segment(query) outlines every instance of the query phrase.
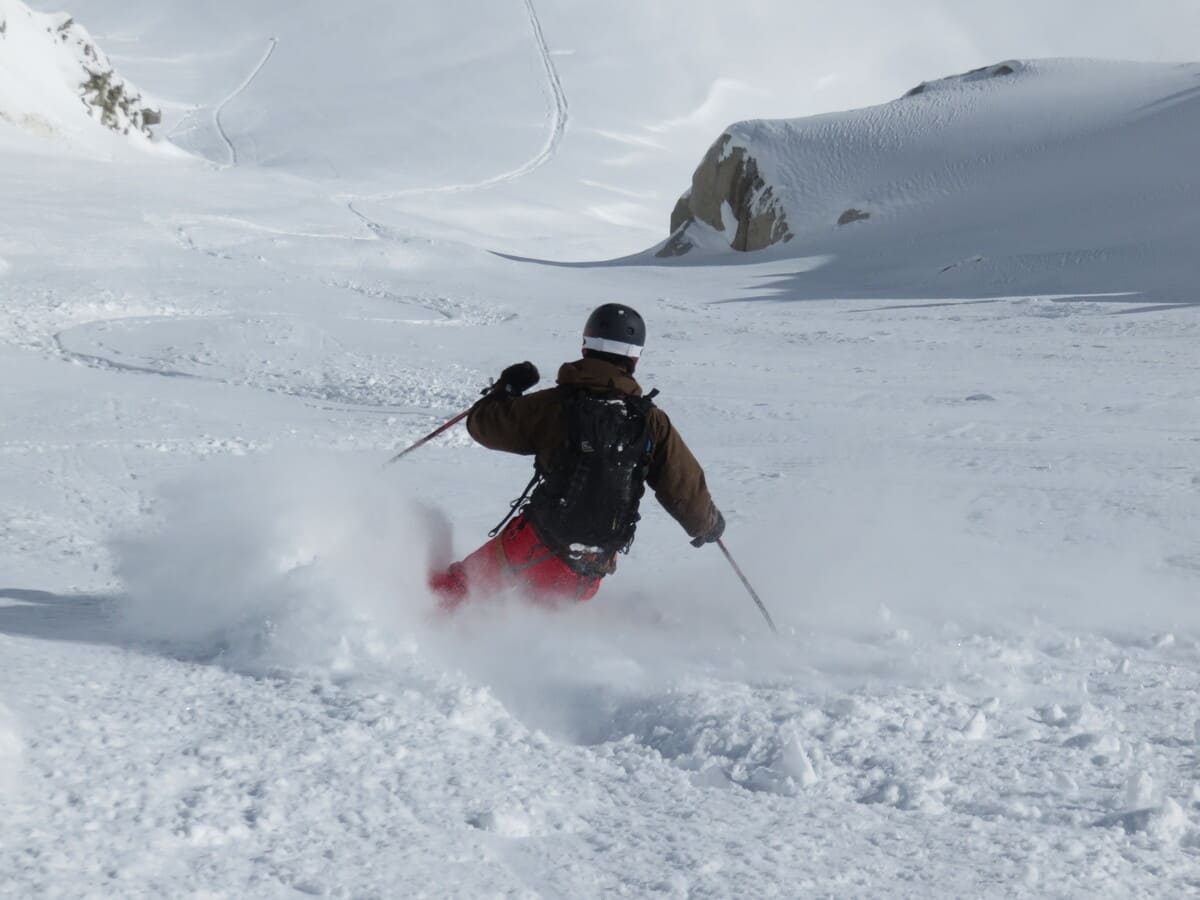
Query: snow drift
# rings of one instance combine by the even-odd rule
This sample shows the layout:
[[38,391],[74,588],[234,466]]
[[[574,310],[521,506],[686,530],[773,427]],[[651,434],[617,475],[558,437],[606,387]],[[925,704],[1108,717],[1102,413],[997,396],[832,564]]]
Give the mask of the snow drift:
[[0,119],[26,131],[62,139],[74,145],[92,146],[103,141],[102,129],[129,139],[134,144],[146,145],[153,136],[152,128],[161,121],[161,112],[147,104],[140,91],[121,76],[84,27],[66,13],[35,13],[20,0],[0,0]]
[[831,255],[838,261],[812,281],[890,284],[906,293],[920,283],[927,294],[939,282],[996,293],[1125,291],[1170,295],[1190,290],[1194,274],[1184,248],[1199,221],[1200,185],[1193,176],[1194,149],[1200,136],[1200,66],[1072,60],[1011,61],[921,85],[891,103],[854,111],[797,119],[745,121],[731,126],[711,148],[671,217],[672,236],[657,250],[658,257],[775,247],[777,253],[793,256]]

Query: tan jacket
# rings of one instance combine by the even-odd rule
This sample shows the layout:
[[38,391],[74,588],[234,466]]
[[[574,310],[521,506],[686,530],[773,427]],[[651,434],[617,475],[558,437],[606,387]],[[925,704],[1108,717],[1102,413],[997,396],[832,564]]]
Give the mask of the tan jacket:
[[[560,388],[556,387],[513,398],[500,394],[488,395],[475,404],[467,420],[468,431],[476,441],[488,448],[526,455],[535,455],[539,467],[549,467],[553,453],[566,442],[566,424]],[[693,538],[707,532],[716,524],[717,512],[708,490],[702,468],[662,410],[654,406],[647,418],[654,449],[646,481],[660,503]],[[616,390],[629,396],[641,396],[642,390],[635,380],[616,365],[600,359],[586,358],[562,365],[557,376],[557,385],[579,387],[594,391]]]

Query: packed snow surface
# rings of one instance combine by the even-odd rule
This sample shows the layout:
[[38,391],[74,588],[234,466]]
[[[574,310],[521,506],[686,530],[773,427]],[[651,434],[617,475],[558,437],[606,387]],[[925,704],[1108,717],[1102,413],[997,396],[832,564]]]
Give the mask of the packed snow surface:
[[[804,80],[765,77],[767,53],[796,37],[717,18],[718,3],[580,5],[539,1],[425,6],[368,3],[350,18],[329,4],[81,0],[72,11],[122,72],[164,108],[163,144],[114,143],[108,131],[39,133],[0,121],[0,702],[0,897],[1186,896],[1200,890],[1200,554],[1197,550],[1200,430],[1194,261],[1164,228],[1131,239],[1110,282],[1035,281],[1007,229],[988,238],[963,214],[906,241],[880,217],[875,246],[895,281],[837,264],[861,247],[709,264],[538,264],[489,251],[559,259],[612,258],[652,244],[702,148],[735,118],[794,115],[796,85],[860,78],[853,53],[826,51]],[[635,549],[591,603],[550,613],[507,596],[440,618],[423,584],[427,568],[475,548],[528,478],[529,460],[482,451],[458,428],[392,467],[382,462],[468,405],[504,365],[529,358],[546,374],[575,355],[586,313],[611,299],[639,308],[651,333],[638,373],[700,458],[729,525],[726,541],[781,627],[776,640],[715,548],[691,549],[675,522],[648,502]],[[979,130],[979,147],[1058,126],[1037,100],[1069,68],[1081,118],[1120,88],[1150,111],[1195,104],[1186,67],[1027,62],[1023,102]],[[883,101],[922,81],[997,60],[944,37],[951,22],[985,46],[998,24],[928,3],[872,26],[832,22],[870,48],[908,36],[916,48],[868,69]],[[1151,159],[1120,130],[1093,139],[1128,165],[1082,173],[1027,213],[1031,254],[1050,206],[1084,210],[1091,187],[1128,192],[1196,133],[1163,133]],[[1093,252],[1120,224],[1064,215],[1049,252]],[[963,168],[948,194],[1003,197],[1011,169]],[[993,267],[961,265],[933,291],[920,261],[965,259],[964,237]],[[1094,45],[1033,46],[1057,57],[1107,51],[1082,17]],[[1139,21],[1190,21],[1166,2],[1135,11]],[[762,40],[758,68],[714,48]],[[934,183],[905,195],[896,216],[937,194]],[[1178,170],[1178,197],[1194,197],[1195,178]],[[878,166],[903,165],[883,140]],[[1180,236],[1195,222],[1172,201]],[[1164,261],[1177,293],[1160,295]]]

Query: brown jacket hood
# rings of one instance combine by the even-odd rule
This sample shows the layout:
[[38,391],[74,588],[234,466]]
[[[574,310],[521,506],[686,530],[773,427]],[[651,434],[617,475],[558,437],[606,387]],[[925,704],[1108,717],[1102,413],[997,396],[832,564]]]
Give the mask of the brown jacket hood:
[[559,385],[598,391],[607,390],[616,390],[629,396],[637,397],[642,395],[642,390],[638,383],[618,365],[601,359],[586,357],[574,362],[565,363],[560,367],[556,381]]

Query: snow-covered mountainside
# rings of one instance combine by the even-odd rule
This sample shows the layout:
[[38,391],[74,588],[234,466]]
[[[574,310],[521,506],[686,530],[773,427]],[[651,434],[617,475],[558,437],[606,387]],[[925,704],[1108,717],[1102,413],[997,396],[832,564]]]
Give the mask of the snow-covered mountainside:
[[857,292],[891,284],[901,291],[992,293],[1136,291],[1160,299],[1183,299],[1192,295],[1196,272],[1187,248],[1200,224],[1200,179],[1194,178],[1194,157],[1200,142],[1200,64],[1143,64],[1077,60],[1009,61],[920,85],[893,102],[860,110],[799,119],[740,122],[727,129],[708,153],[671,218],[672,237],[657,252],[666,258],[694,251],[758,250],[774,245],[789,256],[830,256],[828,267],[807,279],[826,291],[830,282]]
[[94,150],[112,146],[104,131],[129,139],[135,145],[145,146],[153,136],[153,127],[161,121],[161,111],[148,105],[138,90],[119,74],[85,28],[68,15],[33,12],[22,0],[0,0],[0,120],[45,138],[58,139],[75,148]]
[[[881,173],[924,172],[931,181],[882,195],[817,183],[835,219],[852,206],[872,216],[838,227],[815,206],[787,210],[792,240],[762,251],[549,266],[514,258],[615,259],[661,239],[661,219],[706,146],[727,122],[822,114],[831,139],[867,113],[834,113],[899,96],[922,80],[1009,56],[1173,58],[1191,49],[1200,9],[1166,0],[966,3],[746,4],[732,17],[724,0],[466,0],[448,5],[304,0],[76,0],[69,11],[164,114],[157,144],[103,130],[64,81],[48,81],[84,131],[70,144],[0,123],[0,897],[1092,897],[1190,896],[1200,887],[1200,654],[1198,306],[1184,276],[1194,270],[1188,205],[1157,193],[1191,97],[1186,67],[1030,62],[1012,81],[933,84],[894,108],[976,114],[996,148],[996,164],[921,169],[903,144],[854,152]],[[588,311],[615,298],[644,312],[650,338],[637,372],[699,459],[729,525],[725,540],[782,630],[774,639],[720,551],[692,548],[675,522],[648,497],[634,549],[592,602],[552,613],[506,597],[438,619],[424,582],[429,567],[476,548],[529,478],[529,458],[483,451],[459,426],[391,467],[382,462],[471,404],[504,366],[528,358],[547,376],[576,355]],[[1129,197],[1129,221],[1042,208],[1068,232],[1016,214],[1015,148],[1039,133],[1038,164],[1085,119],[1099,124],[1061,196]],[[956,197],[997,202],[990,233]],[[1177,197],[1194,197],[1195,178],[1178,168]],[[1146,109],[1112,120],[1114,98]],[[1025,92],[1000,115],[999,91]],[[1133,230],[1154,202],[1164,218]],[[1058,265],[1066,291],[1043,289]],[[932,211],[958,209],[947,229]]]

